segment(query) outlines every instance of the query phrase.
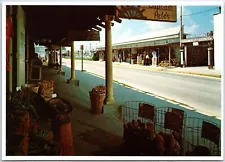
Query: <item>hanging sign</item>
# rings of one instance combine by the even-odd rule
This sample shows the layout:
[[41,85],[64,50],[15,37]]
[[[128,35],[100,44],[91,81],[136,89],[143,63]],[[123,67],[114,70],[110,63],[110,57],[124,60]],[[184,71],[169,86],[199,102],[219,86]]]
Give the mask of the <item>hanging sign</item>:
[[68,31],[68,40],[71,41],[100,41],[100,36],[99,31],[92,30],[90,31],[74,31],[70,30],[72,31]]
[[117,12],[116,16],[119,18],[131,19],[144,20],[162,21],[169,22],[177,22],[177,7],[175,6],[170,5],[166,6],[154,5],[156,6],[117,6]]
[[194,38],[182,39],[181,42],[184,43],[198,42],[207,41],[212,41],[215,39],[212,37],[196,37],[198,38]]
[[199,42],[193,42],[193,46],[199,46]]

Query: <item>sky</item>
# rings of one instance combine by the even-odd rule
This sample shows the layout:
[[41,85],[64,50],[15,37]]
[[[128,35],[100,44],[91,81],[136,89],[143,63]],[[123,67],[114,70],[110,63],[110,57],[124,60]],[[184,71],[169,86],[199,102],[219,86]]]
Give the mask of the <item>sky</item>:
[[[177,6],[177,21],[176,23],[172,22],[159,22],[147,20],[134,20],[122,19],[122,23],[120,23],[114,22],[114,26],[112,28],[112,42],[113,44],[119,42],[123,40],[127,40],[127,38],[134,36],[151,32],[157,32],[157,31],[169,28],[176,27],[180,25],[180,6]],[[219,11],[219,6],[210,6],[206,5],[208,6],[182,6],[183,23],[184,27],[184,32],[191,35],[195,36],[196,35],[200,35],[210,31],[213,31],[213,14],[218,13]],[[76,42],[75,45],[75,49],[80,48],[81,43],[82,44],[84,45],[84,49],[89,49],[91,43],[91,47],[94,48],[97,46],[104,45],[105,43],[105,31],[104,27],[100,33],[100,41],[84,42]]]

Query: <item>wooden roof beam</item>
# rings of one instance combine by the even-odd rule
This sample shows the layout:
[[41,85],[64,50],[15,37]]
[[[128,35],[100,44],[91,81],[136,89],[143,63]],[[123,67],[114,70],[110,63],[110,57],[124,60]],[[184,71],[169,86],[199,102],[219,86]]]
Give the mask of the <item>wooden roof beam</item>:
[[104,25],[100,23],[98,24],[97,25],[103,28],[105,28],[105,25]]
[[116,18],[113,20],[119,23],[123,22],[122,21],[121,19],[117,18]]
[[[97,25],[102,26],[103,28],[105,28],[105,21],[103,19],[98,19],[98,24]],[[114,23],[113,22],[111,22],[111,26],[114,26]],[[100,24],[100,25],[99,24]],[[103,26],[104,26],[104,27]]]
[[101,31],[103,30],[99,27],[96,26],[94,27],[93,28],[99,31]]

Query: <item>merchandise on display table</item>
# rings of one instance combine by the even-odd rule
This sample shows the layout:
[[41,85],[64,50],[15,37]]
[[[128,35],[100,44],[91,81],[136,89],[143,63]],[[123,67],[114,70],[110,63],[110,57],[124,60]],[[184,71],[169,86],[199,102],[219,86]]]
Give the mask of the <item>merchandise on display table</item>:
[[40,87],[38,93],[42,95],[45,99],[47,101],[51,99],[54,92],[54,81],[52,80],[43,80],[40,85]]
[[39,88],[39,84],[25,84],[25,87],[32,89],[35,93],[38,93]]

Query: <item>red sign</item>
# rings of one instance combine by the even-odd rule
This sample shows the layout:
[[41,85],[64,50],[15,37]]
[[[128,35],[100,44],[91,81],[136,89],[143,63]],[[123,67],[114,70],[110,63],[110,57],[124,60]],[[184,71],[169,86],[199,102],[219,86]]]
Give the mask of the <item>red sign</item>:
[[152,105],[144,103],[140,103],[139,105],[139,109],[138,116],[143,118],[148,119],[154,120],[155,118],[155,107]]
[[10,64],[9,60],[10,52],[10,39],[13,35],[13,30],[11,21],[9,16],[7,16],[6,19],[6,71],[10,71]]

